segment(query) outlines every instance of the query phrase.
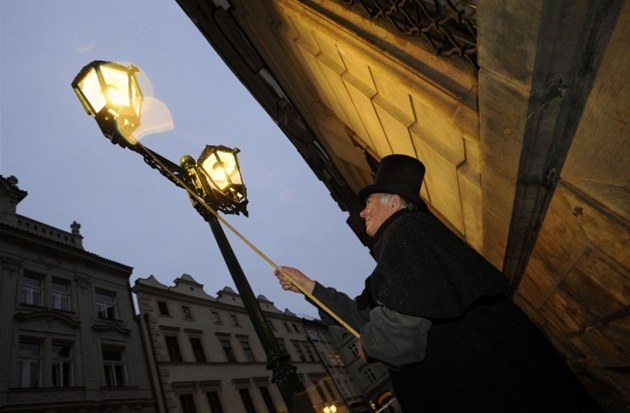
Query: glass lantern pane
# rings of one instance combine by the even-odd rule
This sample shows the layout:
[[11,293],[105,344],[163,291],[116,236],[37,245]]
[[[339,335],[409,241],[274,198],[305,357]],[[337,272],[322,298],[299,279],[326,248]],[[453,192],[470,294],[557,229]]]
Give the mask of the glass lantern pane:
[[217,157],[217,153],[213,153],[204,160],[202,164],[202,167],[204,171],[211,179],[210,183],[217,189],[223,191],[229,184],[228,177],[226,173],[225,169],[220,161]]
[[241,178],[237,163],[235,154],[233,152],[223,151],[218,151],[218,155],[223,163],[224,168],[229,180],[233,184],[241,184]]
[[96,115],[106,104],[106,100],[101,88],[95,68],[91,68],[88,72],[78,84],[78,86],[87,101]]
[[108,100],[112,105],[121,106],[129,106],[129,76],[126,70],[114,67],[102,66],[101,69],[107,88],[106,92]]

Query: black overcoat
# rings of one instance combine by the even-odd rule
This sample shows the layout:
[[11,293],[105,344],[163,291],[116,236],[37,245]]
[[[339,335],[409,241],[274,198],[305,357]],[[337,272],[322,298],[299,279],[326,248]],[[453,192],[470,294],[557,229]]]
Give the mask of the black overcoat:
[[396,394],[406,413],[427,412],[597,412],[601,411],[547,339],[505,293],[507,283],[504,276],[434,217],[423,212],[405,212],[397,213],[383,224],[376,235],[374,251],[377,262],[375,270],[366,281],[366,288],[356,300],[359,310],[380,304],[404,314],[427,318],[434,322],[428,337],[426,357],[422,362],[390,371]]

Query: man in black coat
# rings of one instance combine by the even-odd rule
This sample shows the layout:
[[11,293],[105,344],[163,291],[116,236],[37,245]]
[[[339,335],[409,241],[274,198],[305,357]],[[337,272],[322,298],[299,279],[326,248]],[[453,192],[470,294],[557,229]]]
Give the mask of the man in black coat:
[[[361,190],[358,196],[367,203],[360,215],[365,221],[367,234],[375,239],[373,251],[378,265],[366,280],[363,292],[355,300],[332,288],[326,288],[294,268],[280,267],[276,273],[284,290],[299,291],[284,274],[331,309],[360,333],[358,347],[364,360],[378,360],[389,367],[395,393],[405,413],[428,412],[595,412],[601,411],[548,341],[506,294],[507,281],[504,276],[433,216],[419,196],[425,169],[423,164],[415,158],[403,155],[391,155],[382,159],[373,184]],[[323,321],[334,323],[333,319],[320,310]]]

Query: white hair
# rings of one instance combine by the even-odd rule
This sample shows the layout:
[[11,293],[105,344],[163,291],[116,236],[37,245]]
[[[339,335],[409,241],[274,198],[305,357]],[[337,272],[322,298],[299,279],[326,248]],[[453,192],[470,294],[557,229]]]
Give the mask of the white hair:
[[[407,209],[412,211],[416,211],[418,208],[416,204],[399,195],[398,196],[401,201],[401,209]],[[396,194],[386,193],[380,193],[380,197],[379,197],[381,202],[386,204],[390,204],[392,200],[392,197]]]

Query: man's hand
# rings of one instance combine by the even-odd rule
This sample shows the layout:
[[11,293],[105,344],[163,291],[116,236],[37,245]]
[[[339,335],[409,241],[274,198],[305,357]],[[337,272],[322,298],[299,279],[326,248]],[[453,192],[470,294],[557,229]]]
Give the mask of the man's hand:
[[[300,271],[291,267],[279,266],[274,272],[279,281],[282,288],[287,291],[300,292],[300,291],[295,285],[295,283],[311,294],[316,283]],[[289,281],[289,276],[290,278],[293,281]]]

